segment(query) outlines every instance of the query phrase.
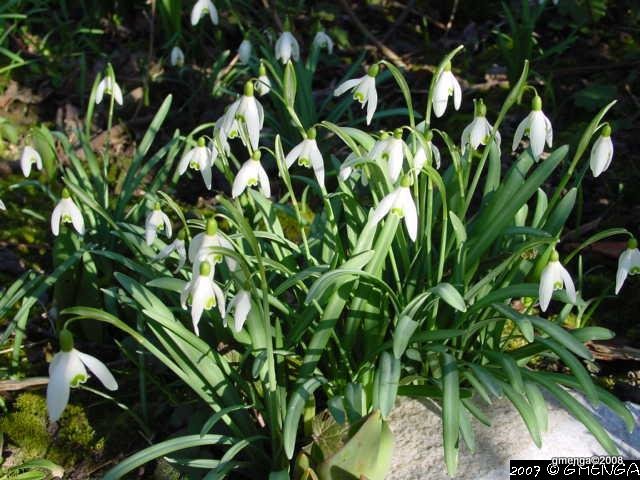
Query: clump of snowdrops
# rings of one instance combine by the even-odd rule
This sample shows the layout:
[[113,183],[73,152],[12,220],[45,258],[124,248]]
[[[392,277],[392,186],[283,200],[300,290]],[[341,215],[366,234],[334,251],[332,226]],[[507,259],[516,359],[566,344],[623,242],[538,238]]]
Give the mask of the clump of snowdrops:
[[[444,57],[432,77],[427,104],[415,109],[410,86],[399,69],[385,61],[367,65],[362,76],[342,79],[333,93],[342,113],[355,101],[364,111],[365,129],[297,114],[302,103],[309,112],[320,99],[307,98],[319,49],[334,47],[326,33],[318,30],[313,43],[315,62],[303,64],[297,39],[288,29],[275,42],[275,54],[259,62],[253,61],[251,40],[244,39],[238,56],[254,73],[216,123],[197,126],[185,136],[176,130],[169,142],[150,153],[155,138],[171,108],[171,96],[163,102],[118,185],[109,180],[110,154],[92,151],[88,139],[95,104],[107,103],[109,129],[123,93],[110,66],[93,86],[85,131],[78,131],[79,149],[63,133],[38,130],[39,149],[27,142],[20,162],[25,176],[43,168],[43,155],[54,159],[48,175],[60,181],[41,186],[52,199],[55,270],[46,276],[25,275],[3,293],[0,312],[20,306],[4,337],[14,333],[18,354],[29,312],[43,291],[66,282],[55,298],[60,311],[52,323],[61,347],[51,363],[47,399],[51,421],[59,419],[72,391],[92,374],[110,391],[118,390],[118,380],[100,360],[75,348],[73,335],[93,320],[113,326],[137,342],[194,392],[211,414],[198,433],[161,441],[115,466],[104,478],[117,479],[152,459],[193,447],[211,446],[210,457],[187,459],[208,478],[318,478],[384,478],[390,464],[394,439],[386,420],[398,396],[430,399],[441,406],[446,467],[454,475],[461,438],[472,451],[475,443],[471,417],[490,425],[492,399],[503,396],[514,404],[536,445],[548,424],[543,390],[565,405],[594,435],[611,455],[617,453],[614,443],[588,410],[572,397],[565,387],[583,392],[592,404],[606,403],[633,429],[633,418],[619,401],[593,383],[584,365],[593,359],[584,342],[613,336],[607,329],[587,326],[592,301],[584,298],[571,273],[583,247],[611,235],[627,236],[630,245],[621,257],[614,292],[640,269],[637,241],[624,229],[613,229],[591,236],[572,252],[561,256],[558,243],[588,167],[596,177],[609,169],[613,154],[611,126],[603,120],[613,103],[601,108],[575,146],[554,146],[552,122],[544,114],[543,101],[528,81],[527,64],[498,112],[489,111],[481,99],[474,100],[474,119],[461,133],[439,129],[438,119],[460,109],[463,93],[452,68],[459,47]],[[204,218],[189,218],[170,194],[189,171],[201,176],[206,188],[212,190],[214,168],[227,180]],[[378,108],[376,82],[389,71],[406,103],[406,118],[396,118],[392,131],[370,129]],[[571,374],[538,372],[526,367],[530,359],[543,354],[561,359]],[[512,140],[504,144],[499,129],[511,108],[523,117]],[[190,19],[195,26],[207,12],[214,25],[219,19],[211,1],[198,0]],[[281,136],[268,109],[285,116],[298,138]],[[574,313],[581,328],[565,330],[562,319]],[[170,63],[181,68],[185,54],[175,46]],[[86,293],[69,300],[69,281]]]

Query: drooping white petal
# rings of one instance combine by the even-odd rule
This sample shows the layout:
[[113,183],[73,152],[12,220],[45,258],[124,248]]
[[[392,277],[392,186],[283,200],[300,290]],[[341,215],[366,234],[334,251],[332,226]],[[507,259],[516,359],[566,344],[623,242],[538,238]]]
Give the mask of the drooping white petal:
[[207,166],[207,167],[201,169],[201,174],[206,187],[210,191],[212,187],[212,173],[211,166]]
[[414,169],[418,172],[420,172],[425,164],[427,159],[427,155],[425,149],[421,146],[419,146],[414,156],[413,155],[413,160],[414,164],[413,165]]
[[461,151],[463,155],[466,151],[467,145],[469,144],[471,131],[473,127],[473,122],[472,122],[464,128],[464,129],[461,136]]
[[410,239],[415,242],[417,235],[418,222],[416,206],[409,188],[405,187],[400,187],[398,190],[398,196],[396,203],[402,209],[404,222]]
[[238,50],[238,56],[241,63],[245,64],[249,63],[250,57],[251,59],[252,47],[251,43],[248,39],[244,39],[241,43]]
[[67,200],[67,211],[71,218],[72,224],[77,232],[81,235],[83,235],[85,230],[83,217],[79,208],[70,198],[65,200]]
[[518,147],[520,143],[525,132],[529,126],[530,122],[531,113],[520,122],[515,132],[513,141],[512,146],[512,151],[515,151]]
[[334,96],[339,96],[343,94],[347,91],[355,88],[364,80],[367,75],[354,79],[347,80],[337,87],[334,91]]
[[546,133],[546,142],[549,148],[551,148],[553,143],[553,128],[551,123],[547,116],[542,113],[542,117],[543,117],[545,123]]
[[379,203],[374,210],[371,220],[374,224],[378,224],[390,211],[394,206],[396,202],[398,195],[398,190],[396,189],[384,197]]
[[187,308],[187,302],[190,294],[193,287],[193,283],[195,282],[196,278],[193,278],[193,279],[186,283],[182,289],[180,299],[181,306],[185,311]]
[[42,169],[42,160],[40,154],[33,147],[26,145],[23,150],[20,159],[20,166],[24,176],[29,177],[31,170],[33,164],[35,163],[37,169],[40,170]]
[[321,153],[317,145],[316,140],[309,140],[309,159],[317,180],[321,187],[324,189],[325,171],[323,158]]
[[267,174],[265,170],[260,163],[258,163],[257,170],[260,187],[260,189],[263,195],[268,198],[271,196],[270,182]]
[[469,142],[473,150],[477,150],[480,145],[484,145],[486,143],[485,140],[491,130],[488,127],[488,123],[485,117],[476,117],[473,121],[471,125],[471,129],[469,138]]
[[0,201],[0,210],[6,210],[6,207],[3,201],[1,199]]
[[219,21],[218,17],[218,13],[216,8],[214,4],[209,0],[198,0],[192,9],[190,18],[192,26],[196,25],[204,14],[206,10],[209,14],[210,19],[213,25],[217,25]]
[[437,146],[431,142],[428,143],[431,148],[432,153],[434,162],[436,169],[439,169],[441,165],[441,157],[440,152]]
[[232,198],[236,198],[242,194],[247,187],[250,180],[258,181],[258,176],[257,172],[255,168],[255,163],[258,163],[253,160],[247,160],[242,166],[238,172],[234,180],[232,187]]
[[550,262],[544,269],[541,275],[539,287],[539,297],[540,307],[543,312],[547,310],[549,304],[554,290],[554,286],[557,280],[556,271],[553,264],[556,262]]
[[285,158],[285,164],[289,169],[293,164],[301,155],[306,145],[307,145],[306,140],[303,140],[290,151]]
[[58,203],[54,209],[52,213],[51,220],[51,226],[52,232],[54,236],[58,236],[63,207],[62,203]]
[[114,391],[118,389],[118,385],[115,379],[104,363],[90,355],[77,351],[77,353],[80,359],[108,390]]
[[96,90],[95,99],[95,103],[99,105],[102,101],[107,86],[106,82],[106,78],[103,78],[99,83],[97,88]]
[[594,177],[598,177],[602,173],[607,170],[611,162],[613,154],[613,144],[610,136],[605,137],[601,136],[594,142],[591,152],[590,159],[590,167]]
[[265,75],[260,75],[257,80],[254,87],[259,96],[263,96],[269,93],[271,89],[271,83],[269,77]]
[[453,90],[454,107],[456,111],[460,108],[461,104],[462,96],[461,88],[459,83],[455,76],[451,72],[450,76],[450,80]]
[[238,114],[244,118],[251,145],[254,150],[258,150],[259,142],[260,131],[263,125],[263,117],[260,113],[257,101],[254,96],[249,97],[247,96],[243,96],[242,101],[238,109]]
[[367,117],[366,115],[367,125],[370,124],[377,107],[378,98],[376,89],[375,84],[375,78],[367,75],[368,79],[366,80],[368,83],[368,87],[366,100],[367,104]]
[[233,298],[230,302],[227,308],[227,311],[233,311],[234,323],[234,329],[238,332],[242,330],[242,328],[251,309],[250,293],[244,290],[240,290]]
[[52,422],[57,421],[61,416],[68,403],[70,391],[70,384],[67,373],[69,361],[71,356],[69,352],[58,352],[54,357],[49,367],[49,381],[47,387],[46,396],[47,408],[49,417]]
[[564,266],[558,263],[558,269],[559,273],[564,285],[564,288],[571,302],[575,304],[577,299],[575,287],[572,279],[569,273]]
[[403,143],[402,139],[392,138],[389,143],[389,147],[387,151],[388,157],[388,170],[391,181],[395,183],[399,177],[402,170],[404,153],[403,152]]
[[113,82],[112,89],[113,98],[119,106],[123,104],[123,95],[120,87],[117,83]]
[[176,66],[181,67],[184,63],[184,54],[182,50],[179,46],[174,46],[171,51],[170,56],[170,63],[172,66]]
[[196,150],[197,149],[193,148],[186,153],[184,154],[179,163],[178,167],[178,171],[179,175],[180,175],[184,174],[190,165],[191,161],[195,154]]
[[326,48],[329,54],[331,54],[333,50],[333,45],[334,47],[333,40],[323,31],[318,31],[314,37],[312,44],[314,48]]
[[212,290],[214,294],[216,299],[216,303],[221,316],[221,318],[225,319],[226,307],[226,303],[225,299],[224,294],[218,285],[213,281],[211,283]]
[[202,246],[204,238],[206,234],[205,232],[202,232],[193,237],[190,243],[188,250],[188,258],[191,263],[194,263]]
[[459,109],[461,101],[461,89],[454,75],[449,71],[442,71],[436,81],[432,103],[435,116],[440,117],[445,113],[449,96],[453,94],[454,98],[454,106],[457,111]]

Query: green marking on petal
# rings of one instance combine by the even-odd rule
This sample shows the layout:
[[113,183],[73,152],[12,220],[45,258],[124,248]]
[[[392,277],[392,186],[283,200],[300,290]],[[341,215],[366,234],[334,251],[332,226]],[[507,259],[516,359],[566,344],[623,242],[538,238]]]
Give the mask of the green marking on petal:
[[70,384],[73,387],[77,387],[77,386],[86,382],[88,378],[86,375],[80,373],[76,375],[71,379]]
[[629,270],[629,274],[632,275],[636,275],[640,274],[640,266],[634,266]]
[[392,214],[394,214],[400,218],[403,218],[404,216],[404,211],[400,208],[392,208],[391,211]]
[[205,309],[208,310],[216,306],[216,299],[215,297],[211,297],[206,301],[205,305]]
[[555,281],[553,285],[554,290],[559,290],[563,288],[563,282],[561,281]]
[[64,213],[61,218],[62,223],[66,224],[67,223],[72,223],[72,218],[70,214],[66,213]]
[[258,179],[256,178],[249,178],[247,181],[247,185],[252,187],[257,185],[258,183]]
[[311,166],[310,161],[310,159],[306,157],[300,157],[298,160],[298,165],[303,166],[308,168]]
[[355,93],[354,91],[353,98],[356,100],[361,103],[364,103],[365,98],[363,93],[359,91],[356,91]]
[[195,170],[199,170],[199,166],[198,162],[194,161],[191,161],[189,165],[190,169]]

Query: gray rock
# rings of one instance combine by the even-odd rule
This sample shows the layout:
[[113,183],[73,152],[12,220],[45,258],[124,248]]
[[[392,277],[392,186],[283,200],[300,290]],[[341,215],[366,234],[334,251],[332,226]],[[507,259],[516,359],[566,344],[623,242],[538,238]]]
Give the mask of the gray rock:
[[[554,457],[586,457],[606,454],[603,448],[584,426],[553,399],[548,398],[549,430],[542,434],[543,445],[540,449],[535,446],[522,419],[511,403],[504,399],[494,401],[493,405],[482,407],[492,420],[492,427],[488,427],[472,419],[476,438],[476,452],[469,452],[462,439],[460,451],[457,479],[492,480],[509,477],[509,459],[550,459]],[[395,437],[395,445],[391,471],[387,478],[391,480],[444,480],[449,478],[445,469],[442,441],[442,430],[439,405],[432,402],[401,398],[390,416],[390,425]],[[593,407],[580,395],[574,394],[600,421],[617,445],[624,458],[640,458],[640,429],[636,428],[633,433],[629,434],[622,420],[606,406]],[[627,403],[638,425],[640,419],[640,405]]]

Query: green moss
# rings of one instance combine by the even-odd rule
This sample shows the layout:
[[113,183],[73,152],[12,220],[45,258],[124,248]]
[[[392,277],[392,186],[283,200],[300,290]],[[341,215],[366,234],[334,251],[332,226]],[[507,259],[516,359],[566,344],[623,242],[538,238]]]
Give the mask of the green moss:
[[103,439],[96,439],[96,434],[89,422],[83,408],[75,405],[68,405],[62,417],[58,423],[58,430],[53,434],[49,434],[45,398],[39,395],[31,393],[23,393],[16,399],[12,411],[5,417],[0,420],[0,431],[6,435],[11,443],[18,447],[20,460],[25,461],[37,458],[46,458],[67,468],[71,467],[84,458],[98,454],[102,451],[104,443]]

